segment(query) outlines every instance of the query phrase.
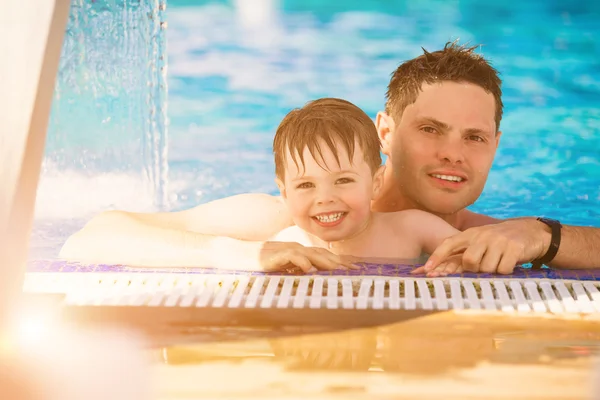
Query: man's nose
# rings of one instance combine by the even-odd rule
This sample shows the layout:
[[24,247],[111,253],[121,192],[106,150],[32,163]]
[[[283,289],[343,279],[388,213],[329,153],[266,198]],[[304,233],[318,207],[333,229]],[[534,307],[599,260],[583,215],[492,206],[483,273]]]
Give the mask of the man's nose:
[[445,135],[444,139],[439,141],[438,146],[438,157],[439,159],[451,164],[459,164],[464,162],[464,144],[462,138],[458,137],[451,137],[451,135]]

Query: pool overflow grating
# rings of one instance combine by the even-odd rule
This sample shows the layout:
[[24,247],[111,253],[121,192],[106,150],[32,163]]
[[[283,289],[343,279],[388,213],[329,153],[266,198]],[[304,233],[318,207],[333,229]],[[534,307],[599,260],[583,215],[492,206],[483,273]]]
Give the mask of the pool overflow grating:
[[167,273],[138,274],[110,273],[64,273],[28,273],[24,285],[24,291],[30,293],[64,293],[66,304],[76,306],[192,307],[198,308],[243,309],[413,310],[481,310],[508,313],[576,313],[591,314],[600,312],[600,281],[564,281],[558,280],[425,278],[290,276],[203,275]]

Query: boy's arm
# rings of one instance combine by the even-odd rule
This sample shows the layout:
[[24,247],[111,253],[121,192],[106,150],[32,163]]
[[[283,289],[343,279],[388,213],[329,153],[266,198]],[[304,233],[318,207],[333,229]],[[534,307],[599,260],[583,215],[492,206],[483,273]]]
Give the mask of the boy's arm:
[[[305,247],[297,243],[287,243],[283,241],[264,241],[277,232],[276,228],[290,232],[284,228],[290,224],[287,208],[277,198],[264,195],[241,195],[209,203],[181,213],[135,214],[115,211],[102,214],[88,223],[85,228],[68,239],[61,251],[61,257],[84,262],[114,264],[147,267],[209,267],[227,270],[273,271],[296,265],[307,272],[314,266],[319,269],[328,270],[335,269],[344,264],[341,258],[323,249]],[[238,240],[234,237],[254,238],[255,241]],[[214,234],[229,234],[235,237],[218,236]],[[203,230],[212,234],[198,233],[194,230]]]
[[70,237],[64,245],[59,257],[87,262],[119,264],[154,267],[165,266],[199,266],[211,264],[214,252],[208,251],[216,244],[215,240],[217,236],[228,236],[230,240],[225,240],[234,252],[237,245],[242,250],[249,244],[234,239],[262,241],[291,225],[291,219],[283,202],[277,197],[259,194],[245,194],[231,197],[207,203],[186,211],[173,213],[140,214],[117,211],[105,212],[92,219],[84,228]]

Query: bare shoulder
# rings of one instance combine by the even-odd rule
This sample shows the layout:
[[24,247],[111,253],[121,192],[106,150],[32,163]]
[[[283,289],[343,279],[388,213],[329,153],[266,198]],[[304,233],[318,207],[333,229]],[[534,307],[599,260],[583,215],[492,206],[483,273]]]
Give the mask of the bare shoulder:
[[430,225],[437,217],[434,215],[420,210],[412,209],[394,212],[374,213],[375,218],[379,221],[378,225],[380,229],[386,231],[386,235],[401,236],[412,233],[421,228],[419,227]]
[[467,210],[463,210],[459,219],[459,225],[457,228],[462,231],[471,228],[485,225],[498,223],[503,221],[501,219],[497,219],[486,215],[477,213]]
[[[402,223],[415,225],[426,224],[433,224],[440,223],[444,221],[441,217],[428,212],[416,209],[409,209],[389,214],[397,214],[392,216],[398,223]],[[502,222],[503,221],[486,215],[473,212],[465,209],[460,212],[457,229],[463,231],[469,228]]]
[[430,221],[436,221],[442,219],[437,216],[428,212],[416,209],[408,209],[400,211],[387,213],[381,213],[388,223],[401,224],[399,225],[406,224],[426,223]]

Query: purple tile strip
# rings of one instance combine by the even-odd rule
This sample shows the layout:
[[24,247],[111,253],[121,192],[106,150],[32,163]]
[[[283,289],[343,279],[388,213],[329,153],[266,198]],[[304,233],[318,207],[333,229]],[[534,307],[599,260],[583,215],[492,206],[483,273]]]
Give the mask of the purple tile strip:
[[[148,273],[175,273],[208,274],[213,273],[239,275],[268,275],[276,273],[266,273],[229,270],[220,270],[208,268],[138,268],[121,265],[91,264],[84,264],[66,261],[54,261],[36,260],[29,263],[28,272],[77,272],[84,273],[88,272],[107,273],[141,272]],[[600,270],[559,270],[546,268],[539,270],[533,270],[529,268],[518,266],[511,275],[464,273],[449,276],[455,276],[469,278],[490,278],[501,279],[520,278],[524,279],[531,278],[563,279],[600,281]],[[313,275],[320,276],[360,276],[405,277],[418,277],[409,273],[420,264],[383,264],[361,263],[361,270],[316,271]],[[299,273],[283,273],[289,275],[302,275]]]

